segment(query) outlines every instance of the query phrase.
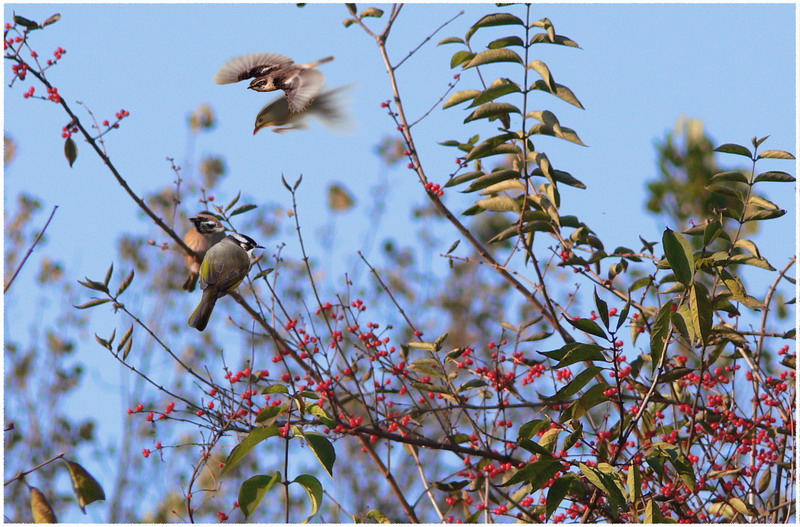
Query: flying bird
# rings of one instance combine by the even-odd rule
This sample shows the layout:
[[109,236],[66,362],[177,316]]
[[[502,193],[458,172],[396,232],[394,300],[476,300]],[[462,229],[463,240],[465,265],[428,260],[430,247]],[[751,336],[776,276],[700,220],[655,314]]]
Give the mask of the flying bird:
[[285,97],[280,97],[265,105],[257,115],[253,135],[257,134],[262,128],[277,127],[271,130],[276,133],[283,133],[287,131],[308,128],[308,121],[311,116],[317,118],[326,126],[331,129],[344,127],[349,119],[345,111],[345,105],[342,99],[342,94],[349,86],[344,86],[322,93],[311,101],[303,110],[292,113],[289,108],[288,102]]
[[291,112],[297,112],[303,110],[309,102],[319,95],[324,83],[324,75],[314,68],[320,65],[331,61],[335,58],[331,56],[306,64],[294,64],[293,60],[285,56],[274,53],[254,53],[235,58],[227,62],[217,73],[214,78],[214,82],[218,84],[229,84],[252,78],[248,88],[260,92],[266,92],[278,90],[284,91]]

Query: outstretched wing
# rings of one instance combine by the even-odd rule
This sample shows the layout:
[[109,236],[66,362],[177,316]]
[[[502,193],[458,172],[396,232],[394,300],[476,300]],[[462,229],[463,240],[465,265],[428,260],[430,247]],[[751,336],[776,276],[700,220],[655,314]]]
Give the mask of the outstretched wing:
[[303,69],[290,79],[284,80],[284,88],[291,112],[297,112],[303,110],[308,104],[313,99],[319,94],[322,89],[324,82],[324,75],[319,71],[312,69]]
[[229,61],[218,71],[214,77],[215,84],[226,84],[238,82],[249,78],[262,76],[275,66],[293,64],[293,60],[285,56],[274,53],[254,53],[234,58]]

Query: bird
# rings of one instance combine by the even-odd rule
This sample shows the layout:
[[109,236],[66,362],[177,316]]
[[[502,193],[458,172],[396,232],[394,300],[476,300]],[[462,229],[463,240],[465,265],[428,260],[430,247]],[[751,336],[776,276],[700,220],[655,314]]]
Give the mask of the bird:
[[195,252],[196,257],[187,254],[185,257],[185,263],[189,270],[189,276],[183,285],[183,289],[193,293],[200,271],[201,265],[206,253],[211,247],[225,238],[225,229],[222,225],[219,219],[208,211],[201,211],[188,219],[194,225],[184,236],[184,242]]
[[200,270],[200,286],[203,291],[202,299],[188,320],[188,325],[200,331],[205,329],[218,299],[234,291],[248,274],[250,267],[250,257],[254,249],[263,247],[257,244],[252,238],[240,233],[231,233],[207,251]]
[[349,119],[344,110],[341,94],[349,86],[343,86],[338,88],[324,92],[315,98],[301,111],[292,113],[289,108],[287,98],[280,96],[263,107],[257,115],[255,122],[254,135],[264,128],[274,126],[273,132],[282,134],[287,131],[307,128],[308,117],[316,117],[325,125],[330,128],[342,127]]
[[335,58],[331,56],[306,64],[295,64],[291,58],[275,53],[254,53],[235,58],[224,64],[214,77],[214,83],[219,84],[227,84],[239,82],[246,79],[253,79],[247,88],[261,92],[280,90],[284,91],[291,112],[298,112],[305,108],[307,104],[321,92],[324,82],[324,75],[314,68],[320,65],[331,61]]

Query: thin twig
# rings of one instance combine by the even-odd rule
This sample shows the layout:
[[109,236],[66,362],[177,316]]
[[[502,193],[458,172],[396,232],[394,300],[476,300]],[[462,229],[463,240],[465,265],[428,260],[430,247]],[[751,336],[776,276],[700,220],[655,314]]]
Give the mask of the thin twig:
[[59,205],[55,205],[51,214],[43,228],[29,249],[11,278],[4,288],[4,293],[7,292],[11,285],[31,254],[49,225]]

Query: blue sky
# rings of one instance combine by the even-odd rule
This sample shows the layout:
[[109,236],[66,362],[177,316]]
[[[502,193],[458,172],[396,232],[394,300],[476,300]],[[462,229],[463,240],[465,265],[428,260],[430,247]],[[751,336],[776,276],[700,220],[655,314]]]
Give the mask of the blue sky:
[[[186,159],[186,116],[201,103],[209,103],[217,112],[218,128],[199,137],[195,154],[224,154],[229,172],[220,201],[227,201],[242,189],[261,203],[290,204],[279,177],[304,176],[299,208],[309,233],[325,223],[325,189],[330,181],[343,182],[363,207],[384,168],[372,149],[384,136],[398,133],[379,104],[392,95],[381,59],[371,39],[355,26],[345,29],[341,22],[348,15],[342,5],[269,5],[243,4],[151,5],[5,4],[4,22],[13,12],[38,21],[59,11],[60,22],[32,36],[32,44],[44,56],[61,45],[68,53],[47,75],[68,101],[83,100],[102,121],[123,107],[132,114],[107,140],[110,157],[140,195],[169,185],[174,177],[165,158]],[[608,248],[624,244],[638,249],[638,235],[659,241],[665,225],[643,213],[645,182],[657,174],[654,145],[682,115],[700,118],[715,141],[748,144],[751,136],[771,135],[764,147],[794,151],[796,105],[795,6],[791,4],[622,4],[543,4],[534,6],[532,18],[549,17],[558,32],[578,41],[582,50],[543,46],[535,50],[549,66],[557,82],[571,87],[586,108],[582,111],[543,94],[540,108],[554,111],[563,125],[575,129],[589,148],[543,138],[542,147],[556,168],[570,172],[588,185],[588,190],[562,189],[563,213],[577,214],[598,232]],[[15,288],[30,286],[42,257],[56,252],[76,279],[103,276],[119,232],[146,232],[151,226],[139,220],[136,207],[81,140],[79,158],[71,170],[64,159],[61,131],[66,115],[52,103],[21,98],[29,82],[4,91],[4,131],[17,142],[17,157],[3,177],[7,205],[23,190],[40,197],[44,205],[40,225],[53,205],[60,205],[48,232],[49,244],[33,255]],[[251,135],[255,112],[274,95],[254,93],[241,85],[217,86],[210,80],[222,64],[236,55],[262,51],[282,53],[302,63],[333,55],[337,60],[322,67],[328,87],[355,83],[348,101],[355,125],[350,134],[333,134],[316,123],[309,131],[279,135],[266,131]],[[412,121],[438,100],[453,77],[448,63],[455,47],[434,45],[445,36],[461,36],[481,15],[498,10],[493,5],[411,4],[405,6],[390,37],[390,54],[397,61],[436,28],[463,8],[466,12],[439,33],[400,69],[399,80]],[[454,167],[454,151],[436,143],[493,131],[485,124],[460,125],[466,115],[461,109],[436,110],[414,132],[427,174],[441,184]],[[416,177],[402,165],[388,173],[391,188],[386,219],[377,235],[413,244],[413,229],[397,228],[410,220],[410,207],[424,203]],[[791,212],[772,223],[772,236],[756,238],[762,251],[778,268],[794,253],[795,210],[793,193],[787,184],[766,195]],[[118,371],[97,363],[90,368],[98,377],[86,384],[83,401],[106,393],[102,432],[112,433],[125,409],[116,389]],[[370,226],[360,208],[337,219],[339,271],[344,270]],[[5,330],[18,339],[34,321],[35,302],[11,297],[15,323]],[[468,208],[472,198],[450,190],[444,200],[455,212]],[[792,171],[786,162],[766,161],[758,168]],[[475,38],[482,43],[509,31],[500,28]],[[445,230],[440,252],[446,251],[456,236]],[[465,74],[458,89],[474,88],[478,82]],[[100,353],[93,342],[82,351],[95,360]],[[491,78],[502,75],[503,65],[485,68]],[[297,254],[296,242],[287,239],[289,254]],[[722,165],[735,166],[739,160],[720,158]]]

